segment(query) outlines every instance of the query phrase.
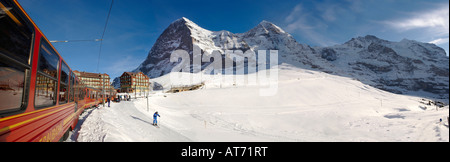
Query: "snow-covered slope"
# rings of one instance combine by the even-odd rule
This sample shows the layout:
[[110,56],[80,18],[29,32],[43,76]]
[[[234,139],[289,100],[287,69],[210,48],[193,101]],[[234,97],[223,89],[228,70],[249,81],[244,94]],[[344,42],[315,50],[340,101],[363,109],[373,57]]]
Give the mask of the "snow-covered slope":
[[[450,112],[448,106],[440,109],[420,103],[421,98],[395,94],[380,90],[353,79],[329,74],[322,72],[302,69],[288,64],[278,65],[279,75],[278,93],[270,97],[259,96],[259,90],[267,85],[234,85],[209,79],[203,80],[206,86],[198,90],[174,94],[157,92],[149,96],[149,108],[147,112],[147,99],[141,99],[112,103],[112,108],[103,108],[94,110],[84,122],[79,133],[78,141],[440,141],[449,142],[449,129],[446,118]],[[157,110],[160,114],[160,129],[151,125],[152,115]],[[170,77],[167,75],[153,80],[162,84],[166,89],[170,87]],[[184,75],[202,75],[196,74],[184,73]],[[443,122],[439,123],[441,117]]]
[[[170,54],[177,49],[182,49],[188,51],[192,63],[194,47],[204,54],[210,53],[215,50],[223,54],[225,50],[240,50],[244,52],[248,50],[278,50],[279,58],[279,63],[286,63],[300,68],[320,71],[342,76],[352,77],[372,86],[395,93],[437,98],[448,99],[449,87],[449,59],[446,55],[444,50],[433,44],[423,43],[406,39],[399,42],[392,42],[369,35],[364,37],[353,38],[346,43],[329,47],[311,47],[307,45],[298,43],[291,35],[279,27],[267,21],[263,21],[252,29],[244,33],[234,34],[228,31],[210,31],[202,28],[188,19],[183,17],[172,23],[159,37],[149,53],[147,58],[135,71],[142,71],[153,79],[169,73],[177,63],[170,63]],[[209,63],[202,62],[202,69]],[[196,73],[199,69],[191,69]],[[221,56],[226,59],[225,54]]]

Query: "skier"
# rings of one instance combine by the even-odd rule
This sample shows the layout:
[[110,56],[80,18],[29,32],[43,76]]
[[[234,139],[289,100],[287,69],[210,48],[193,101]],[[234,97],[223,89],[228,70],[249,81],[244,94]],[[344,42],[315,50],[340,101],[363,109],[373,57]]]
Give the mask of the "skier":
[[153,119],[153,125],[156,126],[157,126],[157,117],[161,117],[160,116],[157,111],[156,111],[153,116],[154,121]]
[[110,107],[110,99],[111,98],[107,97],[108,107]]

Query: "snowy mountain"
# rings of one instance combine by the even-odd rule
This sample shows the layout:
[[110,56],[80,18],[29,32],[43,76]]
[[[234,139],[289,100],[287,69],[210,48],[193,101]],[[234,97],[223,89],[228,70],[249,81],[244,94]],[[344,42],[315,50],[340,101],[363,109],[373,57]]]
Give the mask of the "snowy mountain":
[[315,62],[323,61],[317,68],[322,71],[326,71],[333,74],[355,78],[365,83],[381,89],[400,94],[404,93],[422,96],[430,96],[448,99],[449,88],[449,59],[443,49],[433,44],[423,43],[405,39],[399,42],[392,42],[380,39],[374,36],[368,35],[369,36],[354,38],[341,45],[337,45],[330,47],[321,47],[315,48],[316,56],[323,59]]
[[[210,31],[202,28],[188,19],[184,17],[173,22],[160,36],[155,43],[144,62],[133,71],[141,71],[152,78],[160,77],[171,72],[172,68],[179,63],[170,63],[170,54],[174,51],[180,49],[188,51],[192,60],[193,51],[198,49],[203,53],[211,53],[215,50],[223,54],[225,50],[240,50],[244,52],[248,50],[278,50],[279,56],[279,63],[286,63],[301,68],[326,72],[332,74],[354,78],[362,82],[390,92],[430,97],[448,98],[449,88],[449,59],[443,49],[433,44],[423,43],[406,39],[399,42],[392,42],[369,35],[364,37],[353,38],[346,43],[329,47],[311,47],[307,45],[298,43],[291,35],[272,23],[263,21],[248,32],[236,34],[224,30],[220,31]],[[191,66],[191,71],[195,72],[199,70]],[[202,63],[203,68],[209,63]]]
[[279,50],[280,63],[288,63],[302,68],[322,71],[337,75],[351,77],[373,86],[392,92],[402,94],[402,93],[413,94],[421,96],[430,96],[442,98],[448,98],[449,66],[449,59],[443,49],[433,44],[419,42],[405,39],[400,42],[392,42],[369,35],[363,37],[353,38],[349,41],[341,45],[337,45],[330,47],[317,47],[311,48],[310,46],[297,43],[290,35],[278,27],[266,21],[264,21],[253,29],[246,33],[237,35],[243,36],[243,40],[249,44],[253,50],[266,49],[274,49]]
[[[306,49],[302,45],[297,43],[293,37],[272,23],[265,21],[261,22],[258,26],[245,33],[238,34],[234,34],[228,31],[210,31],[202,28],[188,19],[183,17],[170,24],[168,28],[162,33],[151,50],[147,58],[135,71],[141,71],[153,78],[161,76],[170,73],[172,69],[178,63],[170,63],[170,54],[174,51],[180,49],[188,51],[191,56],[191,63],[192,61],[193,48],[198,47],[202,53],[211,53],[218,50],[221,54],[225,54],[225,50],[240,50],[244,52],[248,50],[260,50],[279,49],[286,53],[289,52],[301,53],[310,49],[311,49],[308,45]],[[208,63],[202,63],[203,68]]]

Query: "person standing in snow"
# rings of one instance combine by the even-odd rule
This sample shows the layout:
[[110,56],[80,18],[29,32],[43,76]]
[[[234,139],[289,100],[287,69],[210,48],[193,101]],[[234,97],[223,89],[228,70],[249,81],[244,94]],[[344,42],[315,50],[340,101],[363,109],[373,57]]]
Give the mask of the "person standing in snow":
[[153,119],[153,125],[156,126],[157,126],[157,117],[161,117],[160,116],[157,111],[156,111],[153,116],[154,121]]
[[111,98],[107,97],[108,107],[110,107],[110,99]]

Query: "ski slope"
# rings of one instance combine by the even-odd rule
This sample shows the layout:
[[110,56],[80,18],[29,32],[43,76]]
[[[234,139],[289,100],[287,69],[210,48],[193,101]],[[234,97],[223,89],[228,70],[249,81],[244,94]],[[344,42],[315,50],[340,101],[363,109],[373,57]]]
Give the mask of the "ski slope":
[[[449,128],[447,124],[448,106],[436,110],[434,106],[425,105],[419,102],[422,98],[394,94],[374,88],[352,79],[319,72],[300,69],[289,66],[279,66],[279,76],[278,93],[270,97],[259,96],[259,90],[266,85],[236,85],[208,80],[202,80],[206,84],[202,89],[174,94],[155,92],[148,98],[149,108],[147,112],[147,100],[143,98],[117,103],[111,103],[111,107],[92,109],[88,111],[80,117],[84,120],[74,140],[81,142],[95,141],[110,142],[123,141],[127,142],[152,141],[253,141],[434,141],[449,142]],[[160,128],[152,126],[152,115],[157,110],[160,114]],[[168,88],[173,85],[168,82],[168,75],[153,80]],[[443,122],[439,123],[441,117]]]
[[[88,118],[84,122],[79,132],[77,141],[82,142],[141,142],[150,141],[154,142],[167,141],[191,141],[177,132],[166,127],[156,127],[151,124],[153,120],[151,116],[141,112],[134,106],[134,102],[122,102],[116,104],[112,103],[110,107],[101,107],[89,110],[88,111],[92,111]],[[134,100],[138,102],[142,100]]]

